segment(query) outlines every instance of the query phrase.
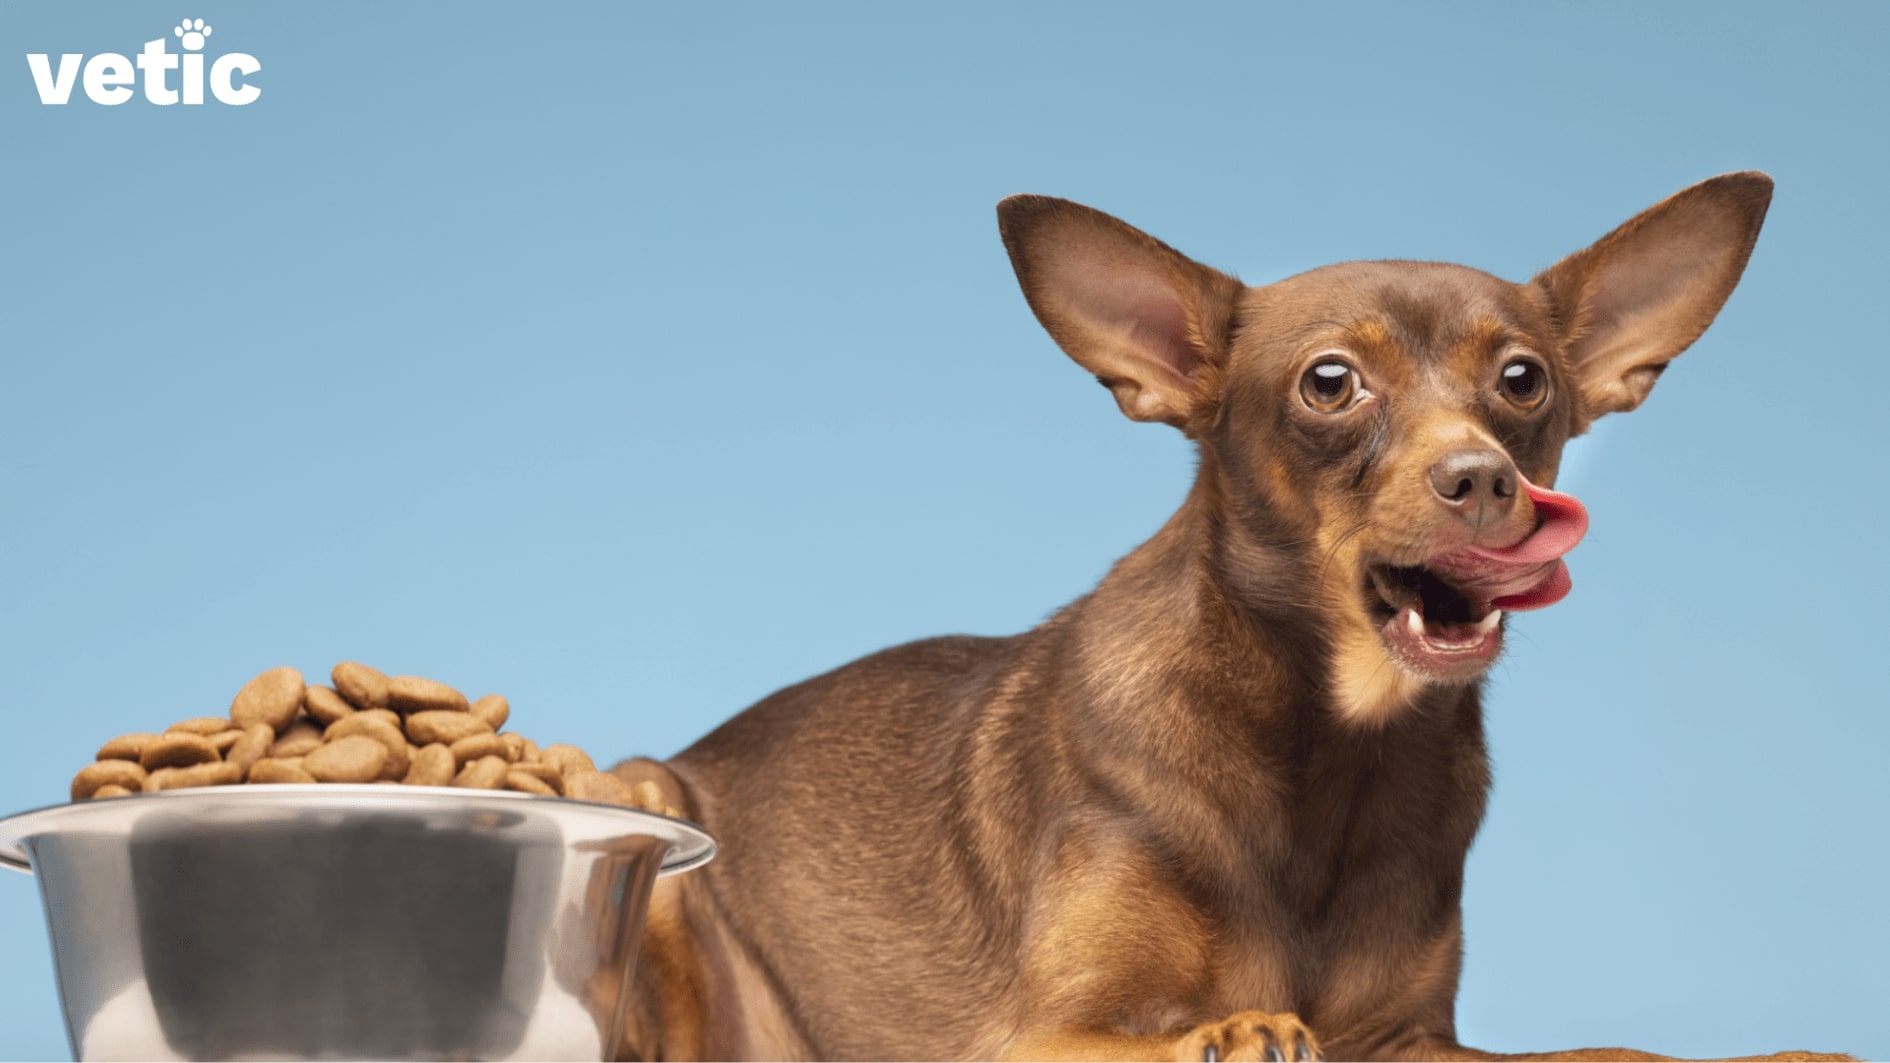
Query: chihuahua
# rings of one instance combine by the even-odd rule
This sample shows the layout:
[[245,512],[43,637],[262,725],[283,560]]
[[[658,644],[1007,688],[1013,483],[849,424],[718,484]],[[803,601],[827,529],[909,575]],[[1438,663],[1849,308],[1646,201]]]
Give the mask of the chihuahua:
[[[1740,279],[1770,201],[1772,180],[1750,171],[1716,177],[1672,196],[1523,285],[1455,264],[1354,261],[1250,288],[1110,216],[1064,199],[1014,195],[997,207],[1002,236],[1028,304],[1058,346],[1107,388],[1126,417],[1174,425],[1198,445],[1198,473],[1181,509],[1088,594],[1021,636],[935,638],[889,649],[768,696],[668,762],[630,760],[614,769],[655,808],[699,821],[719,839],[723,859],[657,887],[627,1008],[625,1058],[1495,1059],[1456,1040],[1463,868],[1491,786],[1479,694],[1513,613],[1551,605],[1570,589],[1563,557],[1587,525],[1580,503],[1552,489],[1564,444],[1602,416],[1638,408],[1672,359],[1700,337]],[[1544,1059],[1655,1059],[1649,1054],[1609,1048],[1547,1054]]]

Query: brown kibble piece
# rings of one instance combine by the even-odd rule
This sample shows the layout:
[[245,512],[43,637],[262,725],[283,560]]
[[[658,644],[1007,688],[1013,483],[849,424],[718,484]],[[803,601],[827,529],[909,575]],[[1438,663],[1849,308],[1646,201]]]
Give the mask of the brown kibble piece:
[[148,772],[163,768],[183,767],[222,759],[218,751],[204,736],[186,732],[175,732],[162,735],[145,744],[138,763]]
[[356,715],[366,718],[380,720],[384,722],[398,730],[403,726],[403,721],[400,715],[388,709],[382,708],[360,710]]
[[508,774],[509,764],[500,756],[488,756],[467,765],[452,781],[452,785],[458,787],[485,789],[501,789]]
[[258,723],[242,732],[242,737],[225,753],[225,762],[236,765],[245,777],[256,762],[267,755],[275,739],[274,731],[266,724]]
[[335,722],[345,716],[354,714],[357,710],[329,686],[311,685],[306,688],[304,695],[304,708],[308,715],[321,725],[326,726]]
[[489,756],[505,757],[505,744],[498,735],[487,733],[473,735],[457,740],[451,744],[450,749],[458,764],[463,764]]
[[165,768],[154,772],[147,778],[145,787],[146,791],[158,791],[235,784],[242,781],[242,774],[234,765],[220,761],[200,763],[186,767]]
[[232,722],[229,718],[215,717],[196,717],[176,722],[166,729],[166,733],[189,733],[208,736],[232,729]]
[[228,750],[234,746],[236,742],[242,738],[244,731],[240,729],[229,729],[206,737],[212,746],[221,754],[227,755]]
[[130,733],[111,739],[102,746],[96,755],[96,760],[115,760],[138,761],[145,745],[159,736],[151,733]]
[[327,729],[324,740],[331,744],[339,739],[354,736],[368,737],[382,744],[389,759],[382,765],[389,777],[399,779],[410,769],[410,749],[406,737],[399,728],[376,713],[364,711],[342,719]]
[[504,780],[504,789],[550,797],[558,796],[557,792],[544,782],[530,773],[511,771],[506,773]]
[[312,720],[298,719],[282,732],[269,749],[268,755],[274,757],[289,757],[306,755],[323,743],[323,731]]
[[435,786],[446,786],[452,783],[458,767],[458,763],[449,747],[441,743],[434,743],[423,747],[413,754],[409,770],[401,781],[408,785]]
[[509,717],[509,702],[504,696],[492,694],[481,697],[470,706],[471,714],[487,723],[490,728],[496,732],[502,729]]
[[115,784],[107,784],[100,787],[90,795],[93,799],[101,798],[126,796],[130,795],[133,791],[123,786]]
[[635,794],[630,786],[614,774],[590,769],[566,774],[564,780],[564,796],[578,800],[610,803],[636,808]]
[[596,765],[589,756],[575,746],[560,743],[545,748],[537,759],[553,766],[568,778],[576,773],[586,771],[596,771]]
[[532,775],[559,794],[563,794],[563,777],[556,769],[541,762],[526,762],[511,765],[509,773],[523,773]]
[[301,766],[301,758],[287,759],[265,758],[256,761],[249,769],[248,780],[251,784],[292,783],[310,784],[319,781]]
[[406,719],[406,733],[415,742],[423,745],[435,742],[453,743],[478,734],[491,733],[491,728],[483,721],[465,712],[432,710],[416,712]]
[[410,713],[434,710],[465,713],[471,708],[464,694],[445,684],[418,676],[399,676],[388,681],[388,707],[403,713]]
[[96,762],[81,769],[75,776],[71,785],[71,800],[77,801],[89,798],[102,786],[113,785],[124,787],[129,791],[141,789],[147,776],[146,770],[137,763],[127,760],[113,758]]
[[505,748],[505,755],[510,762],[519,762],[522,758],[524,743],[524,739],[516,734],[508,733],[499,736]]
[[257,722],[266,723],[279,732],[289,725],[301,709],[305,688],[303,676],[297,669],[287,666],[266,671],[254,678],[239,691],[231,705],[230,718],[238,728],[246,729]]
[[366,735],[349,735],[321,746],[303,758],[302,769],[317,780],[323,782],[364,783],[377,779],[388,760],[389,750],[380,741]]
[[388,703],[388,677],[383,673],[369,666],[355,662],[342,662],[334,667],[330,675],[335,690],[357,709],[387,708]]
[[419,747],[403,742],[402,747],[396,752],[391,752],[377,779],[379,781],[399,783],[411,768],[412,756],[418,752]]

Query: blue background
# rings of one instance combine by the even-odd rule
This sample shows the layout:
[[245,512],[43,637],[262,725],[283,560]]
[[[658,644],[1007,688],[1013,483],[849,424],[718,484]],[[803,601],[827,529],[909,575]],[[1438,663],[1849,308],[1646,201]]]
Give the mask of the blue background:
[[[1583,495],[1595,519],[1567,603],[1520,619],[1488,700],[1497,789],[1468,873],[1461,1037],[1507,1051],[1613,1044],[1700,1055],[1808,1047],[1890,1058],[1884,710],[1886,367],[1883,346],[1888,5],[1175,5],[79,5],[11,3],[0,21],[0,291],[0,812],[63,801],[70,775],[106,736],[224,709],[238,685],[279,663],[319,675],[344,658],[512,697],[518,730],[606,755],[672,752],[768,691],[890,643],[945,632],[1012,633],[1037,623],[1160,525],[1186,491],[1192,456],[1171,429],[1133,424],[1041,333],[1014,287],[991,210],[1004,193],[1040,191],[1095,204],[1254,284],[1347,257],[1435,257],[1521,279],[1680,187],[1728,169],[1765,168],[1780,189],[1744,284],[1642,409],[1575,445],[1561,485]],[[187,14],[215,27],[207,53],[252,52],[264,96],[250,107],[40,106],[23,54],[137,50]],[[0,873],[0,1054],[51,1058],[67,1051],[33,882]]]

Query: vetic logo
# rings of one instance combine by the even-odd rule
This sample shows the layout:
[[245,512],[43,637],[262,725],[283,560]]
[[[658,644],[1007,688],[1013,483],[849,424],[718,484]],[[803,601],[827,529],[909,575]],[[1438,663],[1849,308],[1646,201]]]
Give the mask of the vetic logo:
[[[203,48],[214,30],[201,19],[185,19],[171,31],[183,48],[182,54],[168,52],[165,37],[146,42],[134,62],[142,77],[143,94],[150,103],[166,106],[181,102],[193,106],[204,102],[205,78]],[[139,82],[132,59],[116,52],[95,54],[88,60],[80,53],[62,53],[56,73],[46,52],[26,56],[42,105],[65,105],[83,66],[84,94],[96,104],[117,105],[129,101],[135,93],[129,86]],[[246,53],[234,52],[219,56],[210,67],[208,81],[211,93],[221,104],[245,105],[256,101],[262,89],[246,80],[262,69],[258,59]],[[170,85],[168,75],[171,70],[181,70],[176,89]]]

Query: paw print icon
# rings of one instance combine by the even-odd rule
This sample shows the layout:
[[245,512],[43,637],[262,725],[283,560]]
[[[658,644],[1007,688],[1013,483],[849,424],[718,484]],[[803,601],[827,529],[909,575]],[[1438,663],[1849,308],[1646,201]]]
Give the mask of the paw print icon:
[[174,30],[174,35],[181,38],[183,48],[189,51],[201,51],[205,44],[205,39],[212,34],[212,27],[206,24],[202,18],[196,19],[184,19]]

